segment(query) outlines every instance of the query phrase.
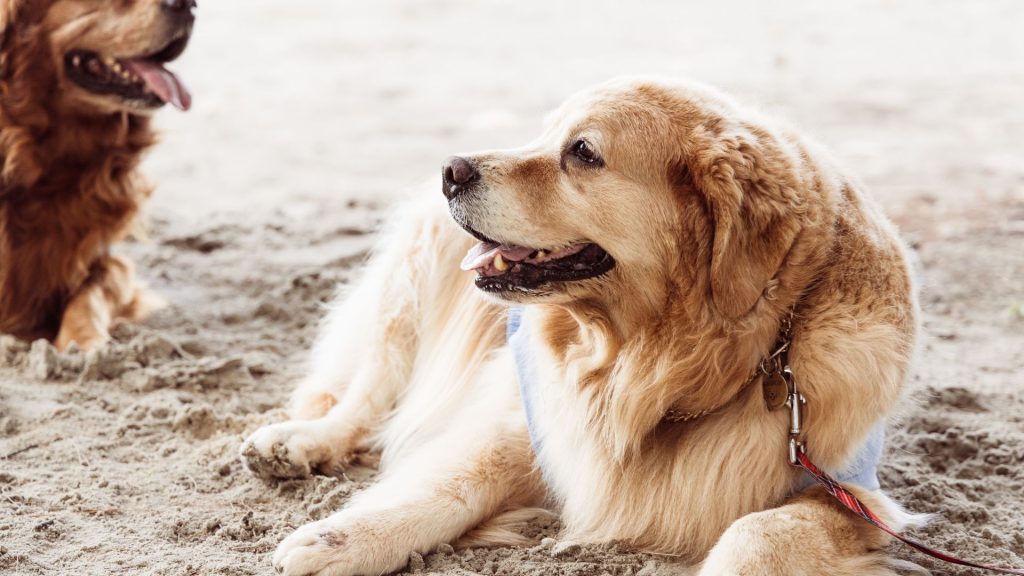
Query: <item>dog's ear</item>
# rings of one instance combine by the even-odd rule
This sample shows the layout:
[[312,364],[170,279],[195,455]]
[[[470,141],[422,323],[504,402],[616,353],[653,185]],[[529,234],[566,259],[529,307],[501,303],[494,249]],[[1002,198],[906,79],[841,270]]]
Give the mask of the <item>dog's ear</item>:
[[714,236],[711,248],[710,280],[713,302],[719,312],[730,318],[739,318],[753,309],[780,268],[800,229],[800,198],[796,191],[799,184],[794,167],[796,160],[787,156],[770,134],[738,127],[723,134],[702,130],[696,135],[688,168],[693,185],[704,197],[712,223]]
[[0,28],[6,28],[7,25],[14,21],[23,1],[24,0],[0,0]]
[[36,23],[44,16],[50,0],[0,0],[0,56],[6,60],[11,38],[19,28]]
[[33,5],[40,4],[42,0],[0,0],[0,34],[6,37],[11,28],[17,23],[22,15],[30,9]]
[[48,10],[51,0],[0,0],[0,168],[0,195],[4,195],[19,187],[31,187],[42,175],[42,169],[35,152],[36,148],[35,139],[29,127],[23,125],[26,121],[36,123],[47,118],[38,111],[38,94],[31,80],[36,64],[33,59],[43,40],[39,36],[38,26]]
[[6,77],[8,64],[8,44],[14,22],[16,21],[21,2],[21,0],[0,0],[0,78]]
[[42,9],[42,0],[0,0],[0,80],[6,80],[9,74],[11,44],[19,25],[23,24],[29,15],[37,13]]

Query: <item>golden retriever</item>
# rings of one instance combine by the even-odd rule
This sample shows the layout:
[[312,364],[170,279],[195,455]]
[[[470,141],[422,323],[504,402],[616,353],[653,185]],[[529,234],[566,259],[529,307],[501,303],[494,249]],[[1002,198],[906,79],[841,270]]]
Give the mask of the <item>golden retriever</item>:
[[163,66],[183,53],[192,32],[195,0],[0,0],[0,277],[0,331],[27,338],[48,337],[62,350],[74,342],[85,350],[105,343],[111,323],[121,319],[137,319],[160,301],[135,284],[131,262],[111,252],[111,246],[132,232],[140,205],[152,192],[137,170],[142,152],[154,142],[149,115],[167,102],[187,110],[192,99],[180,80]]
[[[258,429],[241,447],[248,467],[264,477],[287,477],[343,467],[365,451],[382,450],[379,479],[334,515],[300,528],[279,545],[272,562],[283,574],[374,575],[402,568],[412,551],[425,552],[444,542],[474,545],[521,543],[510,527],[539,505],[557,509],[567,541],[619,541],[643,550],[676,556],[702,575],[891,574],[884,550],[890,538],[836,504],[787,459],[788,410],[768,410],[756,368],[772,352],[787,318],[792,318],[789,362],[806,398],[805,440],[809,456],[826,470],[850,478],[858,460],[877,458],[880,428],[900,397],[916,337],[916,302],[904,247],[889,222],[822,150],[785,126],[755,114],[712,88],[686,83],[631,78],[588,90],[568,100],[547,122],[543,136],[523,148],[454,157],[443,168],[443,194],[415,204],[386,237],[363,278],[331,313],[315,351],[311,373],[293,394],[290,421]],[[914,521],[878,490],[871,461],[866,474],[850,488],[897,530]]]

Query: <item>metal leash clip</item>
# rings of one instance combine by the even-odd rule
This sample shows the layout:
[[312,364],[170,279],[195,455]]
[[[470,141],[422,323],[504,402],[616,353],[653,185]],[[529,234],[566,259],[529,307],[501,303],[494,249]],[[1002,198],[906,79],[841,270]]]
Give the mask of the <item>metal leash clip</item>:
[[799,393],[795,379],[788,365],[782,368],[781,373],[786,382],[788,391],[785,404],[790,413],[790,421],[788,451],[788,457],[790,465],[799,466],[798,455],[805,452],[805,445],[802,439],[802,414],[806,401],[805,397]]

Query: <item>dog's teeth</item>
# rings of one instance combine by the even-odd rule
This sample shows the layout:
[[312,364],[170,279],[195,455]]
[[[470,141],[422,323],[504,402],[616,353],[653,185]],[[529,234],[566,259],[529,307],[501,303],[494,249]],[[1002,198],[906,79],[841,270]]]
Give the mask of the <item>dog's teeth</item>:
[[104,59],[104,63],[109,67],[114,67],[118,64],[117,63],[115,59],[110,57],[108,57]]
[[543,250],[538,250],[535,257],[536,260],[543,260],[547,255],[547,253]]
[[81,57],[77,55],[74,55],[72,59],[73,66],[78,67],[81,65]]
[[502,272],[508,271],[509,267],[508,263],[504,260],[501,254],[495,255],[494,264],[495,268]]

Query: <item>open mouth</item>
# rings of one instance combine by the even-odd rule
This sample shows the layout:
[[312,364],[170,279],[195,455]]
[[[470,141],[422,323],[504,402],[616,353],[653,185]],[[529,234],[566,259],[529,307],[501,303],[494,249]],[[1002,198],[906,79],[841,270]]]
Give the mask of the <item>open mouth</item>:
[[463,270],[475,270],[478,274],[476,281],[477,287],[486,292],[536,292],[553,283],[579,281],[598,277],[610,271],[615,265],[613,258],[598,245],[591,243],[578,243],[556,250],[536,249],[484,240],[470,249],[461,264]]
[[65,55],[65,62],[68,78],[83,89],[95,94],[116,96],[142,108],[157,108],[168,102],[184,112],[191,107],[191,95],[178,77],[163,66],[179,57],[184,51],[189,41],[190,31],[184,28],[181,33],[160,50],[147,56],[128,58],[104,57],[94,52],[82,50],[72,50]]

